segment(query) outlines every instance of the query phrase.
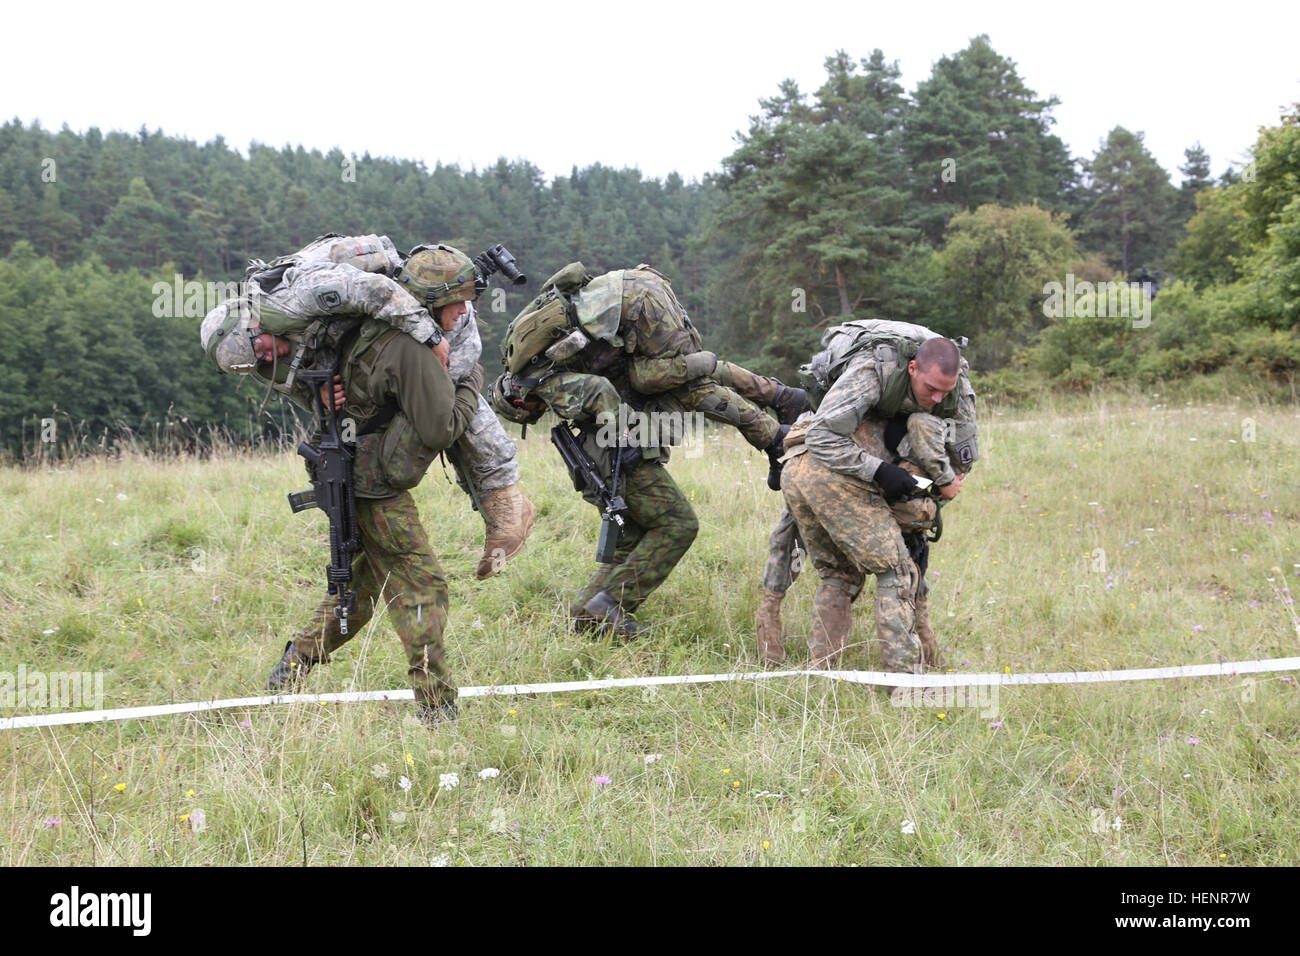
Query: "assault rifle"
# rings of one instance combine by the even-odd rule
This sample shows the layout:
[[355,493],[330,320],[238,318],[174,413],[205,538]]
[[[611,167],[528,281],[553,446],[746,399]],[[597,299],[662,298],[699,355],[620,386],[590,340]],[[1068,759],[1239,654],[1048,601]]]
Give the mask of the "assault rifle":
[[621,449],[614,449],[611,456],[614,463],[611,483],[606,485],[595,463],[583,448],[579,437],[573,431],[569,423],[562,421],[551,429],[551,439],[558,449],[573,480],[576,492],[584,493],[591,490],[604,508],[596,556],[597,563],[606,564],[613,563],[620,533],[625,524],[624,515],[628,509],[618,487],[621,465]]
[[[327,593],[338,598],[333,612],[338,619],[341,634],[348,635],[348,617],[357,612],[357,598],[352,586],[352,561],[360,546],[360,537],[357,525],[353,471],[354,451],[342,438],[339,426],[338,410],[334,403],[333,383],[338,366],[329,362],[329,367],[299,370],[298,379],[311,390],[320,436],[316,446],[305,441],[298,444],[297,453],[311,464],[313,476],[312,489],[288,494],[289,503],[294,514],[315,506],[325,512],[329,521],[330,562],[326,569]],[[322,400],[319,389],[326,383],[330,384],[328,404]]]

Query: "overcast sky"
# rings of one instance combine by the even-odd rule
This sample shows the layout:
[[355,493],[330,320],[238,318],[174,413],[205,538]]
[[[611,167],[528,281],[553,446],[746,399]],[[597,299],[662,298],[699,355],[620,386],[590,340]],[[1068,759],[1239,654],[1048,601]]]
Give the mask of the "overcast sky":
[[530,159],[549,177],[597,162],[661,177],[674,170],[691,179],[717,169],[759,105],[788,76],[809,93],[824,79],[823,59],[839,48],[860,59],[878,47],[901,65],[903,87],[910,93],[938,59],[963,49],[974,35],[988,33],[995,51],[1013,60],[1030,89],[1059,98],[1056,130],[1075,157],[1090,156],[1114,125],[1145,132],[1147,146],[1178,183],[1184,148],[1199,140],[1209,152],[1216,176],[1254,141],[1259,125],[1276,125],[1282,107],[1300,99],[1300,3],[1093,2],[1063,7],[1041,2],[1003,7],[967,2],[830,3],[814,0],[774,3],[519,3],[512,0],[355,4],[223,3],[209,7],[125,2],[6,6],[4,55],[0,65],[0,115],[55,128],[158,129],[204,142],[219,134],[243,152],[250,141],[417,159],[483,166],[501,157]]

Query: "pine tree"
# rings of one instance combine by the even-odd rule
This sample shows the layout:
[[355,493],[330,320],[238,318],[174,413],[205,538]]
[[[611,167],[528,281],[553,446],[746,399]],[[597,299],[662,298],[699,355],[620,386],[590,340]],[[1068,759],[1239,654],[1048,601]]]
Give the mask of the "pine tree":
[[1088,248],[1102,252],[1111,264],[1127,274],[1141,267],[1155,268],[1175,241],[1177,192],[1170,183],[1168,174],[1145,148],[1142,135],[1116,126],[1085,168],[1088,179],[1087,190],[1091,202],[1083,217],[1083,235]]
[[1015,63],[994,52],[986,34],[974,38],[965,50],[937,61],[929,78],[919,84],[914,95],[914,107],[905,117],[903,141],[913,178],[914,196],[921,204],[914,214],[914,223],[925,230],[931,241],[939,241],[946,219],[959,209],[969,210],[990,202],[1009,205],[1036,201],[1048,209],[1066,206],[1077,177],[1062,140],[1051,132],[1051,110],[1060,102],[1054,97],[1042,99],[1018,76]]
[[1184,177],[1179,189],[1179,196],[1177,210],[1177,218],[1180,223],[1185,223],[1197,212],[1196,195],[1214,183],[1210,173],[1210,157],[1199,142],[1185,150],[1185,163],[1177,169]]

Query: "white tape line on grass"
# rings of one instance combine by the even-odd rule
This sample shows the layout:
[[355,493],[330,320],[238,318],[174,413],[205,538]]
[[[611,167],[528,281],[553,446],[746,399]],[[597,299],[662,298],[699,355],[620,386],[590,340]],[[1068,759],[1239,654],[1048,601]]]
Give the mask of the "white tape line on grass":
[[949,673],[920,675],[859,671],[832,671],[810,672],[847,682],[893,686],[966,686],[1103,683],[1218,676],[1233,676],[1241,674],[1300,670],[1300,657],[1123,670],[1056,672],[1052,673],[990,674]]
[[[102,722],[293,703],[345,703],[367,701],[414,700],[413,690],[398,690],[264,696],[174,704],[0,718],[0,730],[30,727]],[[805,674],[822,674],[815,671],[782,671],[778,672],[747,672],[727,674],[603,679],[582,681],[467,687],[460,688],[458,692],[460,698],[560,693],[588,690],[770,679]]]
[[[460,698],[562,693],[591,690],[765,680],[795,676],[813,677],[860,684],[919,687],[1101,683],[1216,676],[1300,670],[1300,657],[1126,670],[1012,674],[981,674],[959,673],[918,675],[865,671],[826,671],[804,670],[604,679],[580,681],[469,687],[459,689]],[[295,703],[340,703],[414,699],[412,690],[395,690],[266,696],[174,704],[0,718],[0,730],[100,722]]]

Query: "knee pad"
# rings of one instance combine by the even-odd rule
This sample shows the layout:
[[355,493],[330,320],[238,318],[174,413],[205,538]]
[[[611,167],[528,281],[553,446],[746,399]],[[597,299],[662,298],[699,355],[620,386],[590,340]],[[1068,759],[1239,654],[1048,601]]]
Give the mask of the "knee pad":
[[819,573],[820,584],[838,588],[847,594],[851,601],[856,600],[866,579],[862,576],[847,577],[844,572],[828,571]]

